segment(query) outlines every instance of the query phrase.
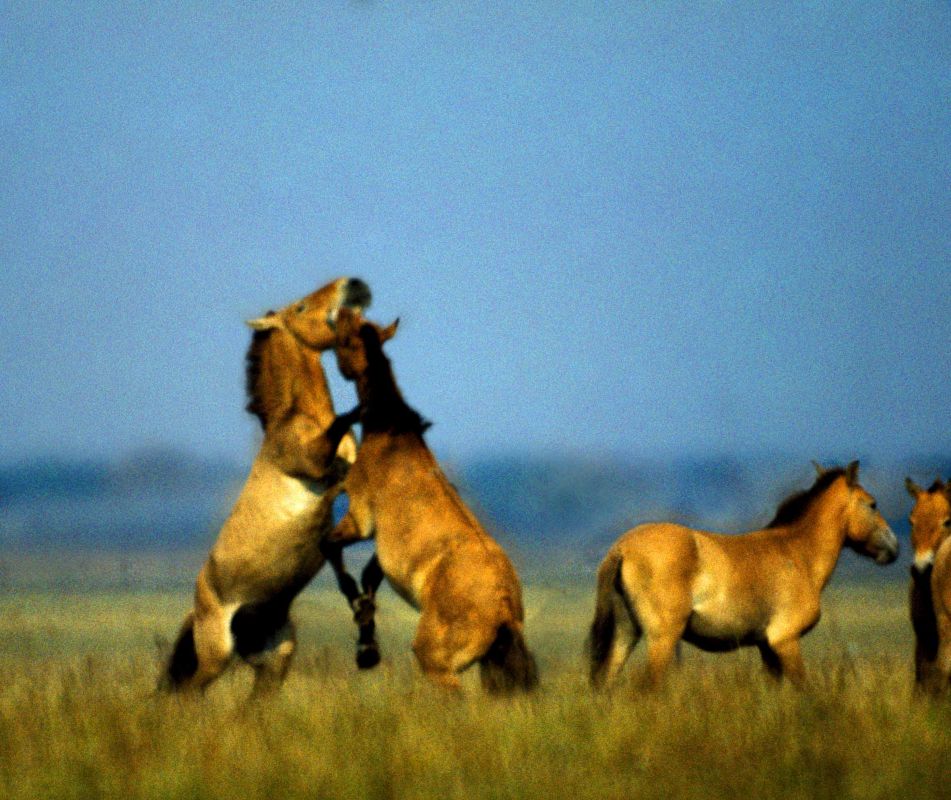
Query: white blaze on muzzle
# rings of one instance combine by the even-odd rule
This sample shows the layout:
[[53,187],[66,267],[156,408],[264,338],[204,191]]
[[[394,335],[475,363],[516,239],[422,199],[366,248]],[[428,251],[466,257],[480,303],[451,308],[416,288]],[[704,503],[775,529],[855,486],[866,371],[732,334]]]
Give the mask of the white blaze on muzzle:
[[913,565],[915,570],[923,573],[934,564],[934,550],[930,550],[923,553],[916,553]]

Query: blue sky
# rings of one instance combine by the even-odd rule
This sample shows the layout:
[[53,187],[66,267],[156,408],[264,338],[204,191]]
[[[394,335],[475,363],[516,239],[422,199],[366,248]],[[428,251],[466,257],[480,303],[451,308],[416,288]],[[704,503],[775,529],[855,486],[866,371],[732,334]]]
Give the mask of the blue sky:
[[[0,358],[0,462],[47,456],[106,458],[161,445],[233,460],[251,457],[257,425],[243,410],[244,319],[285,303],[340,274],[363,276],[375,291],[374,315],[403,321],[389,351],[408,400],[436,424],[428,438],[438,452],[457,458],[500,451],[650,454],[789,452],[822,458],[889,457],[951,450],[951,169],[951,6],[945,3],[678,4],[572,3],[527,4],[348,2],[223,9],[218,5],[6,3],[0,16]],[[339,408],[354,402],[328,357]]]

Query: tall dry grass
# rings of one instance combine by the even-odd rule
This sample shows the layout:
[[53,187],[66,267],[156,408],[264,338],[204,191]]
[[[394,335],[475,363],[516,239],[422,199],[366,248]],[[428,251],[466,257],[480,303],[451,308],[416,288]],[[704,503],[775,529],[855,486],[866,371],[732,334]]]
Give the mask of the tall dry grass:
[[375,673],[359,674],[352,665],[352,630],[343,604],[329,588],[305,593],[298,606],[300,654],[284,690],[266,702],[247,704],[250,674],[236,668],[202,699],[188,702],[151,694],[157,673],[154,634],[172,635],[189,600],[184,593],[38,594],[0,596],[0,795],[11,800],[42,798],[338,798],[687,798],[944,798],[951,787],[951,703],[916,700],[911,693],[911,637],[900,583],[867,588],[837,588],[827,594],[823,621],[805,643],[811,678],[807,692],[775,686],[761,674],[754,653],[714,656],[690,652],[662,691],[646,695],[629,684],[609,695],[593,695],[586,684],[581,649],[591,607],[590,587],[532,586],[527,591],[529,641],[542,663],[542,689],[531,698],[492,701],[480,693],[474,676],[464,698],[448,698],[417,678],[408,649],[415,615],[390,594],[382,596],[380,623],[386,662]]

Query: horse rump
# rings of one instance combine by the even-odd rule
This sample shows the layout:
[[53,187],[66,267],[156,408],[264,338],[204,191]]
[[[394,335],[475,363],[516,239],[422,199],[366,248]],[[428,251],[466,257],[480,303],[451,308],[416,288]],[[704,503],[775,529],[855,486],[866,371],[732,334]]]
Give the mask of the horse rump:
[[538,673],[535,659],[528,649],[521,631],[504,623],[498,628],[496,637],[486,653],[480,661],[480,673],[482,684],[486,691],[493,694],[509,694],[515,691],[530,691],[538,685]]
[[158,689],[162,691],[172,691],[179,688],[197,672],[198,662],[194,639],[193,620],[189,614],[175,641],[171,655],[159,680]]
[[619,589],[618,584],[621,562],[620,556],[612,552],[604,560],[598,571],[595,614],[591,625],[587,642],[591,681],[596,684],[600,682],[603,670],[611,653],[616,631],[616,623],[614,594]]

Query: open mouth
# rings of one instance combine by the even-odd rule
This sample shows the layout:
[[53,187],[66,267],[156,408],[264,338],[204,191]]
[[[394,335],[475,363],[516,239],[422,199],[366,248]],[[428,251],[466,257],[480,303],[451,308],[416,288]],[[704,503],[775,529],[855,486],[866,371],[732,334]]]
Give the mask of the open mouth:
[[348,282],[345,288],[344,293],[343,305],[349,308],[360,310],[367,308],[371,304],[372,298],[371,292],[368,285],[363,281],[356,278],[351,278]]

